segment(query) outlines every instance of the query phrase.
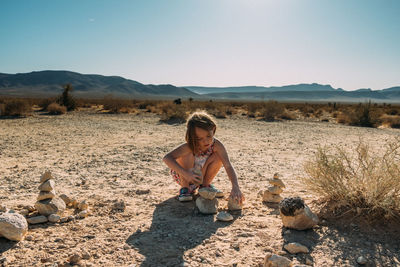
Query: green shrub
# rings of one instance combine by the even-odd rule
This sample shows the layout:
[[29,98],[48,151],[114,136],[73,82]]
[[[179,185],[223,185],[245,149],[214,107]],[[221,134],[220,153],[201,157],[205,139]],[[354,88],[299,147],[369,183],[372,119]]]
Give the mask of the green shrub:
[[58,98],[57,103],[61,105],[66,107],[68,111],[70,111],[75,110],[77,106],[76,103],[75,99],[72,97],[70,93],[72,92],[73,88],[71,84],[67,84],[63,87],[64,89],[62,95]]
[[308,176],[301,178],[309,189],[323,198],[326,203],[335,203],[330,209],[341,210],[349,210],[365,216],[370,219],[379,218],[383,216],[386,218],[392,218],[400,216],[400,139],[395,142],[387,143],[384,153],[380,156],[376,153],[370,151],[368,145],[360,142],[353,155],[338,146],[334,152],[329,151],[328,148],[320,148],[314,159],[307,162],[304,167]]

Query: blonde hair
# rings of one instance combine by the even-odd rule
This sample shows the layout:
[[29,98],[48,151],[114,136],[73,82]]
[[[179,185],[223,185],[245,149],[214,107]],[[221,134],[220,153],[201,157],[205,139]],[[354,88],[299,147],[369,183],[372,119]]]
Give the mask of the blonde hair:
[[195,128],[196,127],[203,129],[207,131],[213,131],[214,135],[217,127],[216,123],[212,117],[206,112],[205,111],[201,111],[199,112],[195,112],[189,116],[187,123],[186,138],[185,136],[186,141],[193,153],[194,154],[198,151],[198,147],[196,139]]

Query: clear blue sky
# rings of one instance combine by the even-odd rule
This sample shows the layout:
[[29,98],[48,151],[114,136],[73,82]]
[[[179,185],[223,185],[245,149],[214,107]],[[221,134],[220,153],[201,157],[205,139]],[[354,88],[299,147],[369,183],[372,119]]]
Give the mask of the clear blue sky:
[[380,89],[400,85],[400,1],[395,0],[216,0],[44,0],[0,0],[0,73],[18,73],[42,70],[68,70],[88,74],[116,75],[148,84],[172,84],[178,86],[192,85],[207,86],[233,86],[250,85],[269,86],[316,82],[347,90],[362,88]]

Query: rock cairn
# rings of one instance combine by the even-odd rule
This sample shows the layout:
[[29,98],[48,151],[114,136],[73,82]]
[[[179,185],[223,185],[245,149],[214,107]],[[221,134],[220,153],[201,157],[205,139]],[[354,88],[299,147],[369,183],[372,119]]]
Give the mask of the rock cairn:
[[65,202],[60,198],[56,196],[55,187],[55,183],[51,173],[47,170],[42,176],[40,180],[41,185],[37,188],[41,191],[40,192],[37,198],[37,202],[35,204],[35,208],[37,209],[38,213],[44,216],[48,216],[52,214],[62,214],[66,207]]
[[292,197],[290,198],[286,198],[280,202],[279,206],[280,210],[280,214],[282,219],[283,225],[288,228],[299,230],[304,230],[309,229],[318,224],[319,219],[310,209],[304,202],[300,197]]
[[275,173],[272,179],[269,180],[269,183],[273,186],[271,186],[262,194],[263,202],[272,203],[279,203],[283,198],[279,195],[283,192],[283,188],[285,188],[285,184],[283,182],[280,178],[280,175],[277,173]]
[[204,187],[198,190],[199,196],[196,200],[196,205],[201,213],[206,214],[213,214],[217,213],[218,205],[218,201],[216,198],[217,191],[210,187]]

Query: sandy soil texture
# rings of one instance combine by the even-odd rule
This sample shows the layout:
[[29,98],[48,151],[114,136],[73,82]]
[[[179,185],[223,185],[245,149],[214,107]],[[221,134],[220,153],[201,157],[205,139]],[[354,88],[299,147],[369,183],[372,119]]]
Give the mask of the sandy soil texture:
[[[166,266],[258,266],[269,251],[289,257],[294,263],[311,264],[315,266],[357,266],[356,260],[361,254],[368,259],[370,266],[400,266],[400,235],[398,231],[389,231],[384,227],[379,228],[362,227],[355,222],[338,223],[334,220],[325,220],[313,230],[297,231],[283,229],[277,207],[265,205],[257,195],[258,191],[268,187],[268,180],[275,172],[279,172],[287,186],[282,196],[301,196],[311,208],[316,196],[309,192],[298,178],[304,176],[303,163],[313,156],[319,145],[338,146],[354,149],[360,139],[371,144],[372,148],[380,152],[382,144],[400,135],[400,130],[388,129],[371,129],[345,126],[332,123],[296,121],[280,122],[265,122],[236,115],[226,119],[219,119],[216,137],[224,143],[239,177],[240,185],[246,197],[245,209],[240,213],[234,213],[234,222],[218,222],[214,216],[198,214],[193,202],[181,203],[175,199],[179,186],[174,183],[161,159],[166,153],[184,141],[185,126],[161,123],[158,116],[149,113],[135,114],[99,114],[93,111],[79,111],[60,116],[50,116],[39,114],[23,119],[0,120],[0,203],[10,208],[18,209],[18,205],[34,204],[37,196],[40,176],[46,170],[50,170],[55,178],[57,194],[64,194],[89,202],[91,215],[85,219],[56,224],[47,223],[29,227],[29,239],[17,243],[0,238],[0,256],[7,266],[55,266],[65,264],[75,252],[86,255],[79,265],[86,266]],[[225,199],[219,201],[219,209],[225,209],[230,189],[230,183],[223,169],[217,176],[214,184],[225,192]],[[297,241],[311,249],[309,254],[291,255],[282,248],[288,241]],[[124,212],[113,209],[113,204],[122,199],[127,206]]]

